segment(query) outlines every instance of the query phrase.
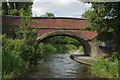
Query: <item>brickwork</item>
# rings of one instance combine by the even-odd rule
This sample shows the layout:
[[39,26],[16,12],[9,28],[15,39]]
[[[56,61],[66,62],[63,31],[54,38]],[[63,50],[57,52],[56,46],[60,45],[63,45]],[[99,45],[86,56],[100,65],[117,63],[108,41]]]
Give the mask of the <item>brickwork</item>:
[[[84,28],[88,26],[90,24],[86,21],[88,20],[83,19],[73,18],[68,18],[56,17],[52,18],[38,17],[32,17],[32,21],[33,20],[37,21],[32,23],[32,28],[38,27],[36,28],[39,28],[35,31],[38,32],[38,36],[37,39],[39,42],[49,37],[61,35],[61,36],[64,35],[72,37],[80,41],[83,46],[84,50],[84,54],[89,56],[94,57],[100,55],[102,53],[103,53],[99,48],[99,44],[96,43],[98,42],[92,42],[92,39],[96,37],[97,36],[97,32],[95,30],[94,32],[88,31],[83,31],[78,29],[83,28]],[[11,17],[5,16],[0,16],[1,17],[2,17],[2,29],[3,33],[8,33],[10,35],[14,33],[11,33],[14,27],[15,29],[15,26],[19,26],[20,24],[20,17]]]
[[[32,20],[37,21],[32,23],[32,27],[48,28],[69,28],[78,29],[83,28],[89,25],[90,24],[86,21],[88,20],[83,19],[73,18],[68,18],[56,17],[52,18],[38,17],[32,17]],[[1,17],[2,17],[2,25],[7,25],[5,26],[10,25],[19,26],[20,24],[20,17],[13,17],[5,16],[0,16]],[[79,33],[80,33],[87,37],[87,38],[91,40],[92,39],[98,34],[95,32],[86,31],[78,30],[71,30]],[[37,31],[40,35],[53,31],[55,31],[55,29],[38,29]]]

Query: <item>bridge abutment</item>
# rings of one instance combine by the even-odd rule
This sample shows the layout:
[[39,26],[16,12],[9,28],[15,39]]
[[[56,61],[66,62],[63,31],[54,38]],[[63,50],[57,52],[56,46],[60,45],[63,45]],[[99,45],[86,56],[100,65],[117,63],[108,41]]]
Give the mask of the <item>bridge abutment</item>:
[[99,41],[100,42],[96,41],[97,42],[93,41],[91,41],[89,42],[91,49],[91,55],[89,56],[94,57],[99,56],[103,54],[105,53],[100,49],[99,45],[100,47],[101,42]]

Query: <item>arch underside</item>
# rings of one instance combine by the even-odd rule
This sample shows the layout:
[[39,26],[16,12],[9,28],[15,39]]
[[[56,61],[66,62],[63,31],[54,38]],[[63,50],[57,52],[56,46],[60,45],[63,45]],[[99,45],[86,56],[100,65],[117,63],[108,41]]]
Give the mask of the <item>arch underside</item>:
[[80,41],[83,46],[84,50],[84,55],[89,56],[91,55],[91,48],[88,42],[89,39],[82,34],[77,32],[64,30],[56,30],[58,31],[54,31],[46,33],[42,35],[39,35],[37,39],[40,43],[41,42],[45,39],[50,37],[59,36],[66,36],[71,37],[78,40],[79,41]]

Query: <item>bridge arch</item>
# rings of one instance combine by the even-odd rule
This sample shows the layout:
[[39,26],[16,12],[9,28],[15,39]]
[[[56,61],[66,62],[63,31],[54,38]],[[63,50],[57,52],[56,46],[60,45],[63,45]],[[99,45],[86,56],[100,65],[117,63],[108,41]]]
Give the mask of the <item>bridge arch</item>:
[[59,36],[66,36],[71,37],[78,40],[79,41],[80,41],[84,49],[84,55],[89,56],[91,56],[91,49],[90,45],[88,41],[89,39],[85,36],[84,35],[74,31],[62,30],[58,30],[50,32],[49,32],[42,35],[38,35],[37,39],[39,43],[40,42],[41,42],[45,39],[50,37]]

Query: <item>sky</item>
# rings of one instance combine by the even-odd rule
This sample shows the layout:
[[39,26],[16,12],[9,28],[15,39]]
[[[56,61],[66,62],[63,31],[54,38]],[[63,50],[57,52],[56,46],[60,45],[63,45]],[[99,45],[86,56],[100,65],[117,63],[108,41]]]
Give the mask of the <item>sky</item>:
[[42,15],[46,13],[46,12],[48,13],[52,13],[56,16],[54,17],[75,17],[76,18],[81,17],[81,16],[84,12],[90,8],[91,4],[84,3],[77,0],[34,0],[32,7],[32,11],[33,15],[31,16],[36,17],[40,17],[40,15]]

